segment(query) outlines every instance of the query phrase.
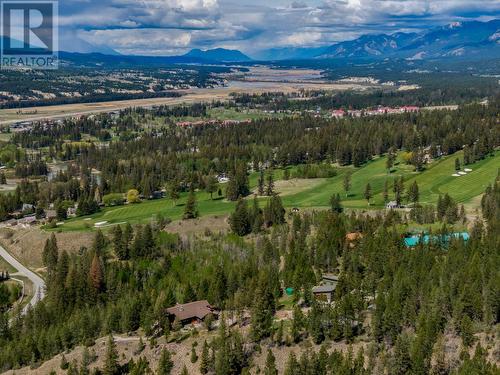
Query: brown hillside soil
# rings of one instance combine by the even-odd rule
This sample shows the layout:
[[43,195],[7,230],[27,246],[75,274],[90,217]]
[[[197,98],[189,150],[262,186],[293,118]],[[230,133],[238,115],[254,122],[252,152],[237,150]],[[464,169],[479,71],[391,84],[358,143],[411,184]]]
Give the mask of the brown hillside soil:
[[[4,228],[0,229],[0,244],[4,247],[24,265],[35,270],[43,266],[41,258],[46,239],[50,238],[51,234],[43,231],[36,227],[25,229],[16,229]],[[57,239],[58,247],[60,251],[66,250],[69,253],[75,253],[83,246],[90,247],[93,239],[93,233],[77,232],[54,233]]]
[[182,220],[174,221],[168,225],[164,228],[167,232],[174,233],[182,235],[187,234],[200,234],[204,233],[209,230],[210,232],[215,233],[223,232],[224,233],[229,232],[230,228],[228,222],[228,215],[222,215],[220,216],[206,216],[199,218],[191,220]]
[[[174,368],[172,374],[180,374],[184,364],[191,375],[201,375],[199,369],[200,359],[194,365],[190,360],[192,343],[197,342],[196,351],[199,358],[200,356],[204,340],[210,341],[216,335],[216,331],[208,332],[204,330],[194,337],[190,337],[180,343],[166,343],[165,338],[159,338],[153,348],[147,338],[142,337],[146,348],[139,354],[137,350],[139,345],[140,337],[136,335],[130,336],[114,336],[120,364],[124,364],[132,358],[136,360],[141,356],[147,359],[152,370],[156,371],[162,349],[166,347],[172,354],[172,359],[174,363]],[[310,340],[306,340],[300,344],[289,347],[285,346],[277,347],[273,345],[271,349],[276,359],[276,364],[280,375],[284,371],[289,354],[293,352],[299,358],[304,351],[319,351],[320,346],[312,344]],[[67,374],[60,367],[62,355],[60,354],[33,370],[27,367],[4,373],[6,375],[31,375],[37,374],[44,375],[54,371],[58,374]],[[480,342],[483,348],[488,350],[488,358],[492,363],[500,364],[500,340],[498,340],[498,331],[488,334],[482,333],[476,335],[476,342]],[[452,334],[445,334],[445,342],[446,362],[453,367],[457,365],[462,347],[461,339]],[[107,337],[96,340],[95,345],[88,350],[91,354],[95,353],[97,359],[90,365],[90,369],[102,368],[106,352]],[[263,371],[269,346],[261,343],[261,354],[255,353],[252,359],[252,366],[251,373],[256,374],[258,368]],[[78,347],[65,354],[66,361],[71,362],[75,360],[79,364],[82,357],[83,347]],[[343,342],[328,342],[326,346],[329,353],[335,350],[345,352],[349,351],[349,345]],[[354,357],[362,347],[366,356],[368,352],[369,343],[364,341],[357,341],[351,345]],[[475,344],[469,351],[470,355],[474,356]]]

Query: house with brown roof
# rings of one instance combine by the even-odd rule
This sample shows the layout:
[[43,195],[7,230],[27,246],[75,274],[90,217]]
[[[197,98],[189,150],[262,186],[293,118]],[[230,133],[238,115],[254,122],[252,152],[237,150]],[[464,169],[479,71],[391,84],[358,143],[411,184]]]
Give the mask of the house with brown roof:
[[217,311],[209,304],[207,300],[203,300],[184,304],[178,304],[172,307],[167,308],[167,312],[171,320],[178,319],[182,325],[201,323],[210,313],[217,317]]

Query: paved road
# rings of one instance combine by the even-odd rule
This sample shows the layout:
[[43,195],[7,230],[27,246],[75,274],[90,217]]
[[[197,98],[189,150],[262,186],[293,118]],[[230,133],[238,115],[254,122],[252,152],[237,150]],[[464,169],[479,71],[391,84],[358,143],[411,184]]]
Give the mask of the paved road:
[[17,275],[21,275],[26,277],[32,282],[34,291],[34,295],[29,302],[23,309],[23,315],[27,311],[30,306],[33,306],[45,297],[45,283],[43,279],[23,265],[11,255],[0,245],[0,256],[13,267],[17,270]]

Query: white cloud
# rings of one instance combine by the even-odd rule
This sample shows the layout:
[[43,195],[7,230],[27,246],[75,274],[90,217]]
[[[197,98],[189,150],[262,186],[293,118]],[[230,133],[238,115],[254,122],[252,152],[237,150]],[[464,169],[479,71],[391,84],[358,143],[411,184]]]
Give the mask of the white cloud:
[[143,53],[165,54],[195,47],[208,48],[224,46],[241,49],[248,53],[264,48],[286,46],[310,46],[325,45],[348,38],[354,38],[365,33],[375,33],[416,30],[453,21],[474,18],[488,19],[500,16],[500,0],[494,0],[340,0],[65,0],[59,4],[61,8],[60,24],[67,29],[75,30],[90,43],[108,46],[122,52],[139,51]]
[[298,32],[287,36],[282,39],[282,44],[286,46],[301,46],[314,44],[321,40],[323,34],[319,32]]
[[123,54],[148,54],[155,55],[162,54],[162,51],[168,51],[172,52],[185,51],[191,42],[191,34],[185,31],[158,29],[111,29],[109,30],[101,30],[81,31],[78,36],[87,42],[95,44],[99,46],[112,46],[114,49]]

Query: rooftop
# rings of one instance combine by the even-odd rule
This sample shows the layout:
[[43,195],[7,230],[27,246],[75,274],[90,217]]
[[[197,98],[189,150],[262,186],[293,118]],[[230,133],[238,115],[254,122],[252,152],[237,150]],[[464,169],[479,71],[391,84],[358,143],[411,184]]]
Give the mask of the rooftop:
[[212,313],[213,309],[206,299],[201,301],[197,301],[185,304],[177,304],[176,306],[168,308],[167,311],[169,314],[174,315],[181,321],[193,318],[204,319],[208,314]]
[[320,285],[312,288],[312,292],[315,293],[331,293],[335,290],[336,286],[337,285]]

